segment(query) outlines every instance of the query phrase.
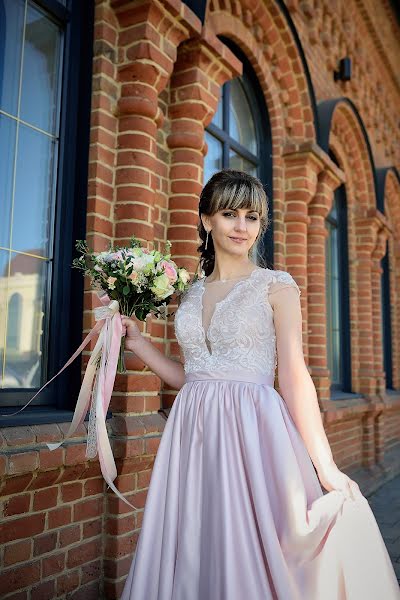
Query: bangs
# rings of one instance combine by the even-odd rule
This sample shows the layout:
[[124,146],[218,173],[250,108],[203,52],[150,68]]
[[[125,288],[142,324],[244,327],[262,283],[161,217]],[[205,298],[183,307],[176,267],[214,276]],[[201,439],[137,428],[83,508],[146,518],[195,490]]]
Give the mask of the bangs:
[[265,215],[267,199],[266,194],[262,187],[256,186],[249,181],[243,179],[238,181],[224,182],[223,185],[216,184],[211,202],[212,214],[225,209],[249,209],[258,212],[261,217]]

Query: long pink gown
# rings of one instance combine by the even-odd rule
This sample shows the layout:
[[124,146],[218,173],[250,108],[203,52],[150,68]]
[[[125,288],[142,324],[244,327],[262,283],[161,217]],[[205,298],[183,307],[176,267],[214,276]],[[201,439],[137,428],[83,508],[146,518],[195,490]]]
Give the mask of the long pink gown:
[[186,381],[176,397],[164,429],[154,464],[139,537],[121,600],[400,600],[400,591],[386,547],[367,499],[362,494],[355,502],[336,490],[324,494],[308,452],[283,399],[273,387],[277,360],[273,311],[267,297],[280,286],[298,286],[288,272],[255,267],[250,276],[224,282],[205,282],[205,278],[195,281],[185,294],[175,315],[175,334],[183,352]]

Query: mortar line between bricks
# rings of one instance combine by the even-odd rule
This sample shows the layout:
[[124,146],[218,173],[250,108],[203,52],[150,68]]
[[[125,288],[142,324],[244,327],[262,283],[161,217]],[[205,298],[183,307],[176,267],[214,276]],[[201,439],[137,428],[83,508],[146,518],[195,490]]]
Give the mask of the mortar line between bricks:
[[[21,454],[27,452],[36,451],[44,449],[50,450],[44,444],[39,444],[35,446],[22,446],[24,447],[17,446],[13,448],[0,450],[0,455],[6,455]],[[110,435],[110,441],[115,440],[124,440],[149,439],[158,438],[161,436],[161,432],[158,434],[140,435],[136,436]],[[86,444],[86,438],[81,438],[80,440],[72,441],[66,441],[65,444],[63,442],[61,447],[65,448],[71,446],[78,445],[83,443]],[[51,443],[58,443],[56,442],[48,442]]]

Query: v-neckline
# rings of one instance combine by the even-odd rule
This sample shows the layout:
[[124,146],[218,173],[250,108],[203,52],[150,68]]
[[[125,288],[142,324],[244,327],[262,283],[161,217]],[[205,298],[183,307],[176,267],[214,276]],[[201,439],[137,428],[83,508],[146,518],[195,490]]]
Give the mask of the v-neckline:
[[236,282],[225,296],[219,301],[215,303],[214,309],[206,332],[203,325],[203,312],[204,308],[203,303],[203,298],[205,290],[205,277],[199,280],[201,284],[200,287],[200,300],[199,315],[200,327],[202,331],[204,344],[209,357],[213,357],[213,352],[209,349],[207,344],[207,340],[210,342],[209,338],[207,334],[211,329],[216,314],[218,310],[228,299],[232,295],[233,291],[237,289],[240,285],[245,283],[251,280],[256,272],[264,270],[262,267],[256,267],[250,274],[250,275]]

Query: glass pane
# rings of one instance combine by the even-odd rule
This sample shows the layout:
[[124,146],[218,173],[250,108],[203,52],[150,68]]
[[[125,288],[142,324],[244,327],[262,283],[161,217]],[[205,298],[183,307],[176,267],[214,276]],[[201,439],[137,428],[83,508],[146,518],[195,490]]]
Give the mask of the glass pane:
[[10,118],[0,114],[0,246],[9,248],[10,244],[11,216],[13,181],[13,172],[15,151],[16,131],[16,121]]
[[256,132],[252,112],[245,92],[242,84],[240,78],[236,78],[231,81],[231,88],[229,114],[229,135],[253,154],[258,155]]
[[17,116],[21,65],[21,60],[25,6],[24,0],[0,0],[0,109],[14,116]]
[[229,157],[229,167],[237,170],[244,171],[253,176],[257,176],[257,167],[239,155],[230,148]]
[[12,249],[20,251],[24,251],[42,256],[48,256],[48,245],[50,232],[53,197],[54,169],[56,158],[57,143],[46,135],[36,131],[24,125],[20,125],[19,134],[16,187],[14,203],[12,237]]
[[331,267],[331,246],[330,242],[331,238],[331,224],[326,220],[325,225],[328,231],[328,235],[325,240],[326,267],[325,271],[326,275],[326,313],[327,321],[326,325],[327,339],[327,357],[328,367],[330,371],[331,381],[332,382],[333,373],[332,352],[332,290]]
[[9,252],[0,249],[0,388],[1,386],[4,362],[4,352],[6,337],[6,326],[7,304],[7,292],[8,274]]
[[212,120],[212,123],[221,129],[223,129],[223,100],[224,86],[223,86],[217,108],[216,112]]
[[340,331],[334,331],[332,335],[333,337],[333,355],[332,360],[333,364],[332,369],[332,383],[337,384],[342,384],[341,378],[340,363]]
[[204,161],[203,179],[204,185],[214,173],[222,169],[222,154],[223,148],[222,143],[213,136],[207,131],[205,131],[205,140],[208,146],[207,154]]
[[7,287],[7,329],[3,381],[2,388],[36,388],[40,386],[41,380],[42,355],[45,302],[46,281],[48,274],[48,265],[47,261],[20,254],[11,253],[10,274]]
[[326,290],[327,294],[326,298],[327,312],[327,350],[328,366],[330,370],[332,384],[342,384],[341,378],[342,376],[341,370],[340,355],[341,331],[340,298],[340,279],[338,257],[338,229],[327,221],[326,226],[330,234],[326,239]]
[[58,103],[58,82],[60,71],[60,47],[61,37],[59,28],[42,13],[31,6],[28,6],[26,22],[25,37],[20,115],[21,119],[43,130],[54,133],[57,125]]

